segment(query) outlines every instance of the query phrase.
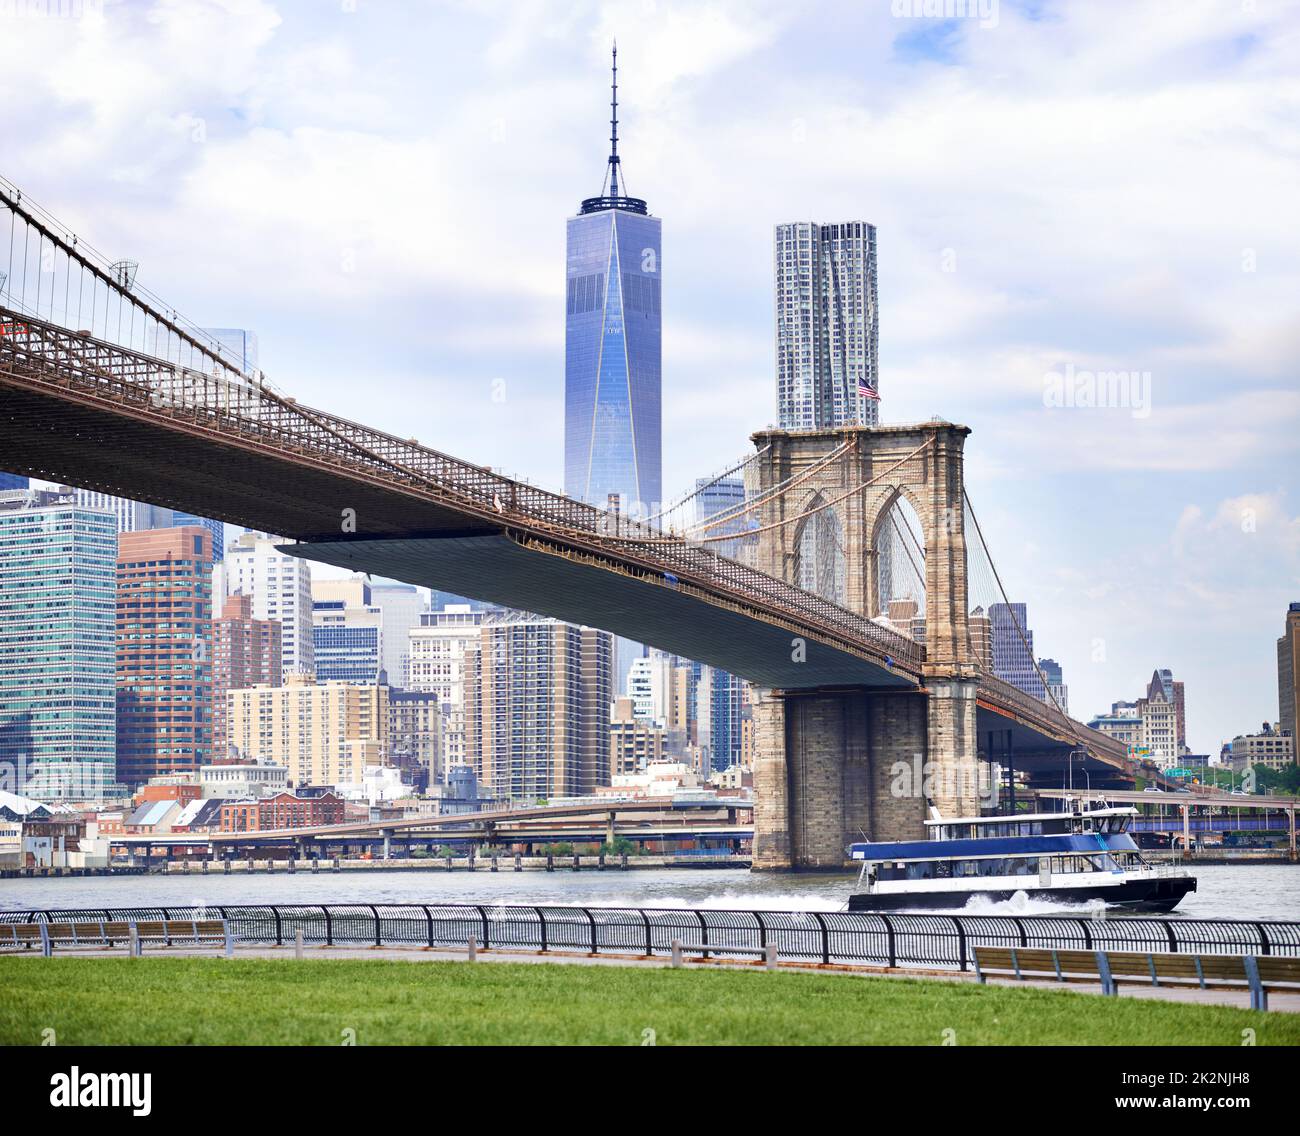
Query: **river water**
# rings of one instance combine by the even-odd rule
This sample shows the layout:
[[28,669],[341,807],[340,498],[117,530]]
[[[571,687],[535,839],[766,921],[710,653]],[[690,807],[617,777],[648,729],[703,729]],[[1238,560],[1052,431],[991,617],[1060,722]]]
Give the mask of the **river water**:
[[[73,877],[0,880],[0,910],[241,904],[456,903],[724,908],[774,910],[836,910],[843,907],[856,882],[850,872],[824,875],[752,873],[742,870],[661,869],[657,870],[520,872],[367,871],[254,875]],[[1300,920],[1300,865],[1208,865],[1195,868],[1199,889],[1186,897],[1173,917]],[[1073,910],[1069,906],[1022,899],[998,903],[975,901],[964,911],[981,914],[1041,914]]]

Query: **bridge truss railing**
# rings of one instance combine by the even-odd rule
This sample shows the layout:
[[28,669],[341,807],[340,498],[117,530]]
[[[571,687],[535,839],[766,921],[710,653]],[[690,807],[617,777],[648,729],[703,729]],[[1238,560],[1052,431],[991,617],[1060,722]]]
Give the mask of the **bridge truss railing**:
[[1,307],[0,366],[62,388],[74,389],[179,425],[268,447],[335,469],[342,467],[427,494],[459,510],[555,544],[555,550],[566,556],[574,543],[596,556],[610,557],[664,583],[727,593],[738,606],[761,609],[790,624],[818,631],[852,651],[869,651],[917,671],[924,660],[924,649],[916,643],[830,601],[709,550],[630,518],[535,487],[420,445],[303,405],[223,367],[210,373],[182,367]]
[[1106,735],[1082,725],[1055,707],[1034,697],[995,675],[986,674],[981,683],[980,696],[1049,732],[1055,732],[1061,739],[1083,746],[1095,755],[1123,764],[1127,770],[1133,765],[1123,745]]
[[0,912],[0,922],[227,918],[240,944],[271,946],[292,944],[300,930],[307,945],[463,948],[471,936],[483,950],[666,956],[674,939],[707,945],[712,955],[739,957],[736,951],[775,945],[782,959],[827,964],[971,969],[973,946],[1101,949],[1150,953],[1242,954],[1300,956],[1300,922],[1122,917],[1107,919],[1084,916],[1001,916],[631,908],[473,904],[353,905],[233,905],[102,908]]

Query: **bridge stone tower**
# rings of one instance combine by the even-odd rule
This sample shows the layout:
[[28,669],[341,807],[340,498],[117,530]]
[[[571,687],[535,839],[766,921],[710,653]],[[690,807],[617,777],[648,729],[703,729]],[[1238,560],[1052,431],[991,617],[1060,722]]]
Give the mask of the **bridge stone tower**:
[[[850,841],[920,838],[929,802],[947,816],[978,812],[976,702],[979,668],[969,640],[962,452],[969,428],[936,421],[918,426],[847,427],[821,431],[768,430],[752,436],[759,451],[760,493],[784,487],[762,509],[755,565],[773,576],[809,588],[869,618],[881,614],[879,558],[882,531],[900,497],[915,510],[924,542],[926,660],[921,688],[880,687],[764,691],[755,709],[755,868],[776,869],[842,867]],[[809,525],[831,555],[809,564]]]

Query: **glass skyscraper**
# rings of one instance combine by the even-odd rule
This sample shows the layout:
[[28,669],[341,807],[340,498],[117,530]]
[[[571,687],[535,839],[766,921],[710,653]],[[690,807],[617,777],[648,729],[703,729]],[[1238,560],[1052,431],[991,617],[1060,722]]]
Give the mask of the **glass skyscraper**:
[[81,505],[72,495],[42,490],[13,491],[0,500],[0,788],[40,800],[85,800],[102,798],[115,789],[115,589],[116,519],[110,511]]
[[617,151],[617,73],[615,52],[611,126],[611,152],[601,196],[582,201],[579,214],[567,222],[566,315],[565,490],[569,496],[603,507],[614,504],[626,515],[655,514],[662,499],[661,476],[661,221],[649,215],[645,200],[624,195],[619,186],[620,160]]
[[1046,689],[1034,663],[1033,644],[1033,632],[1028,628],[1026,604],[1021,603],[994,603],[988,608],[991,627],[992,661],[994,674],[1041,701],[1047,701]]

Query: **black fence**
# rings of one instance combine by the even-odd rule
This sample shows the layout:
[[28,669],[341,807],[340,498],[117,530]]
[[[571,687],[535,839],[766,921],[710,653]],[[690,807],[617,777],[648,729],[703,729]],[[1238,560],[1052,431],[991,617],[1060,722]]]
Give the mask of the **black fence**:
[[730,948],[759,948],[775,944],[782,959],[832,963],[968,969],[973,945],[1096,949],[1186,953],[1300,956],[1300,922],[1127,917],[914,915],[812,911],[808,912],[482,905],[307,905],[116,908],[0,912],[0,922],[221,918],[229,921],[239,943],[270,945],[293,944],[298,930],[307,945],[461,947],[472,937],[483,950],[669,955],[672,940],[708,945],[711,954],[726,957]]

